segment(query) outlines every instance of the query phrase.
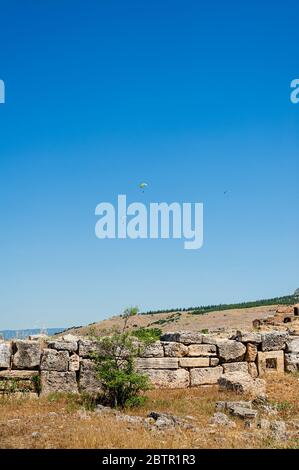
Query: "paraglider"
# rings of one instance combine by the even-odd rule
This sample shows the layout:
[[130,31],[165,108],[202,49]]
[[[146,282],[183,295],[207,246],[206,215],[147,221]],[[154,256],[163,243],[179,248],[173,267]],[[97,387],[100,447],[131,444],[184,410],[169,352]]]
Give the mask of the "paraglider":
[[148,183],[144,182],[143,182],[139,184],[139,187],[142,191],[144,194],[145,188],[149,187],[148,186]]

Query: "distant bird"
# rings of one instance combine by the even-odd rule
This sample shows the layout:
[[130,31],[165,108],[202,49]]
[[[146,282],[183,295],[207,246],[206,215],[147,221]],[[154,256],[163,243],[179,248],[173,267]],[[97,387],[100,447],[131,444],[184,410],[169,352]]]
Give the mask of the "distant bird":
[[148,186],[148,183],[144,182],[143,182],[139,184],[139,187],[142,191],[143,194],[145,190]]

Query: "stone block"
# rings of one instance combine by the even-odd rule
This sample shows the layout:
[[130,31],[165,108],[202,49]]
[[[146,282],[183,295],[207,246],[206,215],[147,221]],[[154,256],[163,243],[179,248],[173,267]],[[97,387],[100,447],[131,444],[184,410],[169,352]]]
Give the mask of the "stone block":
[[248,362],[255,362],[257,355],[257,351],[258,353],[257,347],[255,344],[251,343],[248,342],[246,346],[246,351],[245,360]]
[[240,372],[235,372],[231,373],[228,373],[221,376],[218,381],[220,391],[230,391],[243,394],[243,393],[248,394],[254,397],[261,396],[265,396],[266,392],[266,384],[264,380],[260,379],[253,379],[247,372],[247,374]]
[[299,353],[295,354],[285,354],[285,371],[290,373],[294,373],[299,371]]
[[237,335],[237,340],[243,343],[249,343],[260,344],[262,341],[262,336],[260,333],[252,332],[246,332],[238,331],[236,337]]
[[44,349],[41,359],[41,367],[40,365],[41,370],[64,372],[68,371],[69,365],[69,355],[68,351],[63,350],[59,351],[52,349]]
[[156,341],[156,342],[144,346],[142,343],[139,347],[140,354],[139,352],[140,357],[146,358],[150,358],[154,357],[159,358],[164,357],[164,350],[163,345],[160,341]]
[[148,376],[152,384],[155,388],[172,389],[181,389],[189,387],[190,383],[190,376],[188,371],[184,369],[169,370],[165,369],[146,369],[141,371]]
[[210,363],[210,359],[207,357],[202,357],[194,358],[190,357],[186,357],[184,358],[180,358],[179,361],[179,366],[185,368],[192,368],[205,367],[209,367]]
[[261,347],[262,351],[272,351],[281,350],[285,348],[287,340],[288,340],[288,334],[285,332],[277,331],[273,331],[275,332],[269,332],[262,334],[262,342]]
[[295,354],[299,354],[299,338],[298,336],[296,337],[291,337],[287,340],[286,345],[286,352],[288,353]]
[[187,345],[192,344],[197,344],[202,342],[202,335],[201,333],[193,332],[182,331],[180,332],[170,332],[164,333],[161,337],[161,341],[168,342],[177,342],[182,343]]
[[258,355],[258,361],[257,359],[259,377],[261,377],[268,373],[284,373],[284,355],[283,351],[272,351],[260,352],[259,350]]
[[92,340],[79,340],[79,356],[84,358],[88,358],[94,354],[101,354],[105,353],[104,348],[101,342],[100,341]]
[[188,356],[193,357],[207,357],[216,356],[216,347],[215,345],[203,344],[193,344],[195,345],[190,345],[188,348]]
[[78,386],[76,378],[76,372],[67,372],[45,371],[41,371],[40,377],[41,379],[41,395],[47,395],[51,393],[71,393],[75,394],[78,393]]
[[10,368],[11,364],[12,349],[11,344],[11,343],[4,342],[0,342],[0,369],[5,368]]
[[40,365],[41,353],[41,347],[39,342],[24,340],[17,340],[13,342],[13,349],[15,352],[13,356],[13,369],[38,369]]
[[201,368],[195,368],[190,370],[190,379],[191,387],[193,387],[203,385],[212,385],[217,384],[218,380],[222,375],[223,374],[223,370],[222,366],[215,366],[217,367]]
[[139,369],[177,369],[179,366],[179,362],[178,364],[179,359],[177,358],[163,357],[165,358],[137,358],[136,361],[136,368]]
[[48,342],[48,348],[53,349],[60,351],[77,352],[78,348],[78,342],[76,341],[70,341],[58,340],[54,340],[56,341],[52,341]]
[[87,393],[91,395],[96,396],[100,394],[102,389],[100,380],[97,373],[96,364],[92,361],[88,359],[82,359],[80,366],[79,385],[79,389],[81,393]]
[[71,371],[75,372],[79,371],[80,367],[80,357],[75,353],[71,355],[69,359],[69,371]]
[[164,348],[164,353],[165,357],[183,357],[187,355],[188,353],[188,346],[185,345],[181,343],[174,342],[170,342],[168,343],[164,342],[163,344]]
[[249,362],[247,363],[248,365],[248,372],[253,378],[257,378],[258,376],[258,371],[257,366],[255,362]]
[[240,372],[247,373],[248,373],[248,363],[246,362],[234,362],[230,363],[226,363],[222,364],[223,366],[224,373]]
[[246,347],[241,343],[237,341],[233,340],[224,340],[217,344],[218,348],[218,353],[221,364],[223,362],[240,362],[244,359],[246,351]]

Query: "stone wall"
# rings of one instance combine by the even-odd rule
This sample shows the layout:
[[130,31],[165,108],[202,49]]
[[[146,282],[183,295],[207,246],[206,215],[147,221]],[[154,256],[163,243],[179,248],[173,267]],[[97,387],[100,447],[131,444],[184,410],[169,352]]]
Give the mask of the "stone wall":
[[[186,332],[167,333],[162,335],[161,340],[141,348],[136,364],[138,370],[148,375],[153,385],[158,388],[183,388],[214,385],[218,383],[222,387],[239,389],[253,383],[260,385],[259,379],[270,373],[293,372],[299,370],[299,336],[290,336],[284,331],[268,331],[266,332],[239,332],[228,339],[217,335]],[[17,340],[10,342],[0,341],[0,394],[29,394],[33,397],[54,392],[98,394],[100,390],[100,384],[97,378],[94,363],[90,358],[92,353],[100,350],[99,342],[67,335],[56,340],[39,337],[27,340]]]

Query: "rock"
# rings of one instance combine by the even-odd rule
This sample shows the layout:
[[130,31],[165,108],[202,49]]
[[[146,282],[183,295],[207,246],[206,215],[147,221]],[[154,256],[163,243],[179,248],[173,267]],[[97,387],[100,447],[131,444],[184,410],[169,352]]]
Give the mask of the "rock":
[[37,432],[32,432],[31,437],[34,438],[38,438],[42,437],[42,434],[41,433],[36,431]]
[[264,376],[267,373],[280,373],[280,374],[284,373],[284,355],[283,351],[270,351],[264,352],[258,351],[258,358],[257,362],[258,368],[258,372],[260,377]]
[[191,332],[181,331],[183,332],[178,332],[174,333],[172,332],[164,333],[161,337],[161,341],[168,342],[177,342],[182,343],[188,345],[194,343],[201,343],[202,341],[202,335],[201,333]]
[[287,340],[286,345],[286,352],[288,353],[295,354],[299,354],[299,337],[297,336],[298,337],[293,337]]
[[46,340],[48,339],[48,335],[46,334],[37,334],[33,335],[30,335],[28,336],[28,340],[33,341],[41,341]]
[[188,356],[195,357],[201,356],[205,356],[209,357],[212,356],[216,356],[216,347],[215,345],[201,344],[198,345],[194,344],[195,345],[190,345],[188,348]]
[[159,340],[155,342],[145,346],[146,347],[142,346],[140,348],[140,357],[145,358],[163,358],[164,356],[164,349],[162,344]]
[[249,343],[260,344],[262,341],[262,336],[260,333],[252,332],[244,332],[238,331],[236,337],[237,340],[243,343]]
[[180,389],[189,387],[190,381],[189,372],[184,369],[169,370],[165,369],[146,369],[141,371],[148,376],[151,382],[156,388],[173,389]]
[[252,419],[256,419],[258,414],[259,413],[255,410],[250,408],[246,408],[242,406],[233,405],[235,406],[231,406],[231,408],[228,408],[230,412],[232,415],[240,418],[246,420]]
[[195,368],[190,370],[190,377],[191,387],[193,387],[201,385],[212,385],[217,384],[218,380],[221,376],[223,373],[223,369],[220,365],[212,368]]
[[213,367],[218,366],[219,364],[219,359],[216,357],[211,357],[210,360],[210,366]]
[[288,339],[288,334],[285,332],[277,331],[273,331],[275,332],[269,332],[262,334],[262,342],[261,347],[262,351],[272,351],[281,350],[285,348],[287,339]]
[[71,334],[67,334],[62,336],[62,340],[66,342],[78,342],[79,338],[79,337],[76,336]]
[[298,371],[299,371],[299,354],[285,354],[285,371],[290,373],[294,373]]
[[263,430],[269,430],[270,428],[270,421],[266,419],[262,418],[260,418],[257,423],[257,427]]
[[220,362],[238,362],[243,361],[246,351],[246,347],[241,343],[237,341],[231,340],[223,340],[222,342],[218,343],[218,347]]
[[178,358],[171,358],[166,357],[162,358],[137,358],[136,361],[136,368],[137,370],[142,369],[177,369],[178,367]]
[[247,362],[234,362],[230,363],[224,363],[223,366],[224,373],[239,372],[248,373],[248,366]]
[[216,412],[210,420],[209,422],[212,426],[234,428],[236,427],[236,424],[231,420],[229,418],[226,414],[220,412]]
[[202,343],[205,344],[216,345],[216,346],[224,341],[224,338],[219,337],[219,336],[208,334],[203,334],[202,337]]
[[60,351],[76,352],[78,349],[78,343],[75,341],[71,341],[55,340],[57,341],[52,341],[48,342],[48,348]]
[[80,367],[80,357],[75,353],[71,355],[69,361],[69,371],[71,371],[75,372],[79,371]]
[[17,340],[13,342],[13,349],[16,351],[13,357],[13,369],[38,369],[40,365],[41,351],[40,343],[32,341],[24,340]]
[[252,409],[252,402],[250,401],[218,401],[215,406],[216,410],[216,411],[231,410],[235,407],[241,407],[247,409],[249,408]]
[[90,358],[91,355],[96,354],[101,354],[105,353],[102,343],[100,342],[101,341],[80,339],[78,343],[79,345],[79,356],[85,358]]
[[210,363],[210,359],[207,357],[208,358],[203,357],[195,358],[190,358],[186,357],[188,358],[180,358],[179,361],[179,366],[181,367],[188,368],[205,367],[209,367]]
[[272,437],[277,440],[287,440],[286,425],[284,421],[276,420],[277,421],[273,421],[270,425],[270,428],[272,432]]
[[264,380],[260,379],[253,379],[249,374],[235,372],[222,375],[219,379],[218,382],[221,391],[231,391],[239,393],[244,393],[249,394],[253,396],[264,396],[266,392],[266,384]]
[[277,409],[274,407],[273,406],[265,396],[259,396],[255,398],[252,403],[254,407],[259,409],[260,411],[269,415],[273,415],[277,414]]
[[69,363],[69,355],[68,351],[59,351],[52,349],[44,349],[41,359],[41,364],[40,369],[43,370],[62,372],[68,371]]
[[250,362],[255,362],[257,355],[258,352],[257,347],[255,344],[251,343],[247,343],[246,350],[245,361]]
[[180,427],[186,429],[192,429],[196,428],[185,419],[179,417],[168,413],[155,412],[151,412],[148,414],[148,418],[152,419],[157,427],[162,428],[171,428]]
[[11,343],[1,342],[0,343],[0,369],[3,368],[10,368],[11,364],[11,360],[12,352]]
[[67,372],[45,371],[41,371],[40,377],[41,379],[41,394],[46,395],[57,392],[64,393],[78,393],[78,387],[76,379],[76,372]]
[[254,379],[258,377],[258,370],[256,365],[255,362],[248,362],[248,372]]
[[164,349],[164,353],[166,357],[183,357],[187,355],[188,353],[188,347],[181,343],[172,342],[168,343],[163,343]]
[[100,380],[98,376],[97,371],[96,364],[92,361],[88,359],[83,359],[80,364],[79,387],[80,393],[87,393],[93,396],[96,396],[100,394],[102,390]]

